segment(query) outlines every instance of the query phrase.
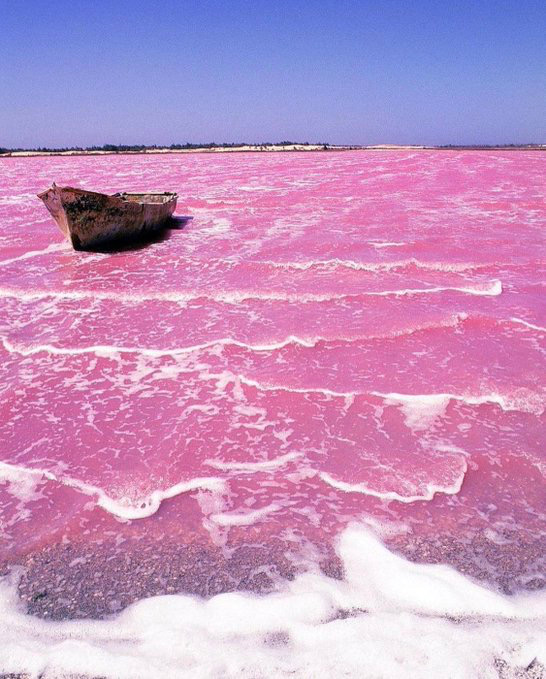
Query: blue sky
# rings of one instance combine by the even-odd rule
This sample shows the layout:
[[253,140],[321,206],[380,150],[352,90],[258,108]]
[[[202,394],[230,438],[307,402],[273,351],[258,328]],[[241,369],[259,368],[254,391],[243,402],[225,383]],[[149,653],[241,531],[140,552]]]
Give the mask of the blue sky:
[[112,143],[251,142],[290,140],[361,144],[394,143],[456,144],[546,142],[546,0],[266,0],[127,1],[123,0],[0,0],[0,146],[56,146]]

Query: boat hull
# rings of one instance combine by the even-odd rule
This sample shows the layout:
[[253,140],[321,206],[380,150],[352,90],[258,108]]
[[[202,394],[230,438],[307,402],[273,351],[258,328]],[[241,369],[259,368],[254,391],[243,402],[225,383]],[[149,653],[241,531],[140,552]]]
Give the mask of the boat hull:
[[176,207],[177,193],[123,194],[108,195],[69,187],[59,187],[53,184],[51,188],[37,195],[43,202],[65,236],[76,250],[96,249],[109,244],[140,238],[147,232],[162,228],[169,222]]

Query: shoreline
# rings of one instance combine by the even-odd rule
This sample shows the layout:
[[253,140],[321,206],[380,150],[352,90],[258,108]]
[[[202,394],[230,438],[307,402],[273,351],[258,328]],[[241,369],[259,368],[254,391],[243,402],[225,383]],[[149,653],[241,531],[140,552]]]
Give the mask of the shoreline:
[[[130,551],[131,559],[107,559],[108,545],[90,545],[82,550],[83,545],[61,545],[59,553],[46,549],[37,562],[32,556],[16,577],[19,605],[25,609],[24,619],[32,633],[29,639],[58,646],[68,639],[80,644],[91,633],[91,650],[108,653],[110,649],[101,647],[101,639],[120,629],[120,639],[138,644],[146,640],[142,625],[134,627],[135,621],[156,615],[160,605],[165,605],[165,615],[179,612],[178,633],[187,633],[187,614],[213,609],[222,617],[222,598],[210,603],[217,595],[239,594],[240,613],[246,621],[241,634],[274,651],[296,653],[291,631],[300,629],[321,635],[330,625],[337,626],[345,624],[349,638],[355,640],[354,625],[373,631],[374,618],[383,626],[382,617],[389,616],[389,610],[374,609],[363,608],[358,597],[352,606],[344,605],[344,598],[331,598],[336,590],[343,592],[354,577],[354,569],[341,554],[329,554],[314,575],[284,556],[283,549],[249,550],[243,546],[226,560],[213,548],[197,543],[183,546],[174,541],[157,549],[157,545],[148,545],[149,550]],[[415,622],[442,639],[447,628],[466,639],[484,626],[495,632],[498,621],[494,612],[481,611],[464,614],[448,611],[428,613],[410,608],[406,614],[415,616]],[[506,654],[506,640],[497,645],[494,639],[482,646],[491,649],[490,657],[476,656],[476,661],[502,679],[540,679],[544,674],[544,664],[532,654]],[[297,615],[294,619],[289,613],[276,624],[272,616],[262,616],[268,598],[274,613],[277,599],[288,601],[291,589],[294,603],[301,602],[301,587],[294,585],[298,578],[313,578],[307,583],[325,582],[324,575],[329,582],[324,590],[318,587],[315,596],[326,593],[328,606],[322,618]],[[38,675],[22,663],[18,668],[13,661],[3,665],[0,671],[0,679],[32,679],[39,676],[67,679],[101,679],[118,676],[117,672],[105,673],[99,664],[96,671],[72,670],[70,653],[64,667],[61,654],[51,662],[40,645],[35,652],[38,658],[43,657],[44,671]],[[411,573],[422,565],[433,574],[438,565],[433,558],[429,563],[413,564],[394,552],[389,562],[402,564],[404,571]],[[122,589],[127,601],[112,600],[107,590],[114,580]],[[501,615],[500,622],[513,627],[515,643],[519,638],[517,619]],[[66,606],[77,583],[79,591],[79,606],[70,610]],[[304,666],[295,663],[292,674],[296,677],[308,676]],[[245,617],[255,609],[258,623],[255,630]],[[50,594],[59,597],[60,608],[47,603]],[[180,676],[190,676],[195,666],[188,666],[181,671]],[[172,607],[176,600],[168,595],[182,595],[179,607]],[[471,590],[478,584],[470,579],[463,584]],[[130,676],[132,670],[128,667],[120,676]],[[134,605],[141,607],[125,613],[125,608]],[[382,643],[379,636],[372,638],[372,644]],[[22,621],[10,608],[13,620]],[[275,585],[282,581],[286,584],[279,589]],[[100,564],[100,578],[94,577]],[[388,669],[380,676],[392,676]],[[263,676],[249,673],[238,676]],[[157,566],[164,576],[158,578]],[[144,588],[135,587],[136,579]],[[372,568],[370,582],[375,582]],[[199,623],[194,631],[199,634]]]
[[[269,594],[282,582],[289,582],[302,573],[317,572],[339,582],[346,577],[344,565],[337,552],[335,541],[310,538],[307,544],[315,549],[315,559],[308,560],[304,551],[290,551],[276,535],[264,535],[255,543],[235,541],[229,544],[228,552],[194,532],[183,538],[178,535],[164,536],[160,542],[151,537],[127,536],[123,539],[102,536],[96,541],[78,540],[39,545],[23,554],[0,559],[0,580],[18,572],[17,596],[29,615],[48,620],[102,619],[150,596],[181,594],[206,598],[231,592],[243,592],[259,595]],[[445,533],[433,541],[426,536],[409,538],[405,534],[393,537],[383,545],[390,553],[416,566],[444,565],[480,586],[505,597],[512,597],[544,591],[546,582],[541,576],[519,578],[520,573],[539,573],[543,543],[540,539],[532,542],[510,534],[509,546],[491,543],[483,536],[466,547]],[[496,575],[482,567],[479,556],[497,568]]]
[[188,154],[203,153],[209,154],[220,153],[272,153],[295,152],[327,152],[360,151],[505,151],[546,151],[546,144],[512,146],[448,146],[406,145],[385,144],[360,146],[360,145],[301,144],[282,145],[278,144],[268,145],[257,145],[243,145],[228,147],[199,147],[186,149],[158,148],[150,148],[138,150],[55,150],[36,151],[32,150],[19,150],[0,153],[0,158],[21,157],[64,156],[91,156],[124,155]]

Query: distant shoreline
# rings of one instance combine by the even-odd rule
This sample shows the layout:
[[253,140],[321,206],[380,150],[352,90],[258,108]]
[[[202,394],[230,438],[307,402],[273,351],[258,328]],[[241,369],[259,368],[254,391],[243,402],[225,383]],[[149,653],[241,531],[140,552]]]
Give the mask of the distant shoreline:
[[518,151],[525,150],[546,151],[546,144],[508,145],[500,145],[496,146],[488,145],[449,145],[439,146],[382,144],[378,145],[339,145],[323,144],[279,143],[281,144],[202,145],[204,146],[193,145],[170,147],[142,147],[114,146],[81,148],[51,149],[46,148],[35,150],[30,149],[0,150],[0,157],[69,156],[130,155],[175,154],[202,153],[225,153],[250,152],[254,153],[273,152],[300,152],[321,151],[325,152],[358,150],[363,151],[398,151],[402,150],[421,151],[431,150],[440,151]]

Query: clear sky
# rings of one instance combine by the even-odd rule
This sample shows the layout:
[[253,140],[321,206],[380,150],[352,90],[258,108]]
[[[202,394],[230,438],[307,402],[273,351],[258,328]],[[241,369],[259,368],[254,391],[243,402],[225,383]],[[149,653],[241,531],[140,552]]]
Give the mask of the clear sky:
[[363,144],[386,143],[546,143],[546,0],[54,0],[0,0],[0,146],[57,146],[114,143],[255,142],[289,140]]

